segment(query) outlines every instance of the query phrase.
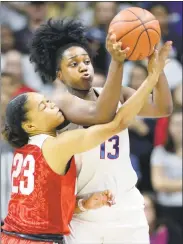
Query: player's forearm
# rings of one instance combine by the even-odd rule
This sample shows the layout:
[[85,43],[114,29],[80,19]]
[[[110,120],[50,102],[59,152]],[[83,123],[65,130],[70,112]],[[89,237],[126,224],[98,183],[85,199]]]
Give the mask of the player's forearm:
[[[150,75],[147,78],[140,87],[134,94],[131,98],[127,100],[119,110],[113,121],[106,124],[93,126],[85,130],[77,130],[77,133],[80,133],[80,137],[76,137],[75,141],[73,136],[73,143],[74,143],[71,148],[72,148],[77,151],[75,152],[74,150],[73,154],[83,152],[91,149],[95,147],[111,137],[112,136],[118,133],[122,130],[128,127],[128,126],[141,109],[144,104],[144,102],[152,91],[158,80],[160,74],[154,73]],[[80,142],[78,145],[78,141]]]
[[167,79],[163,71],[160,75],[159,79],[153,91],[153,102],[159,110],[160,112],[163,116],[167,116],[171,114],[173,110],[173,104],[172,100],[171,91],[170,91]]
[[123,73],[123,64],[116,61],[112,60],[110,64],[110,65],[106,82],[101,94],[97,101],[96,108],[96,113],[97,123],[106,123],[111,121],[114,117],[120,98],[121,84]]
[[148,75],[147,79],[143,82],[137,91],[123,104],[118,113],[115,119],[116,123],[121,125],[121,129],[128,126],[139,112],[142,108],[149,95],[152,91],[158,80],[159,76],[159,74],[157,73],[153,73],[149,75]]

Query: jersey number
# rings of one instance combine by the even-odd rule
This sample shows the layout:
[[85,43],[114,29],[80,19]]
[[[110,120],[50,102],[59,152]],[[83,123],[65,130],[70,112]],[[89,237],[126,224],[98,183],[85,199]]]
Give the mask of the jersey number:
[[[23,159],[23,155],[19,153],[17,153],[14,158],[13,162],[13,166],[17,167],[16,168],[12,173],[12,191],[13,193],[17,193],[19,192],[25,195],[28,195],[32,193],[34,189],[34,179],[35,165],[35,161],[33,156],[32,155],[28,155],[24,158]],[[19,186],[15,186],[14,183],[14,179],[16,179],[20,174],[22,170],[22,166],[23,168],[23,174],[24,180],[22,180],[19,182]],[[24,169],[27,165],[28,167],[28,169]]]
[[[108,152],[107,154],[107,158],[112,159],[117,159],[119,156],[119,136],[116,135],[114,136],[107,141],[113,143],[113,152]],[[106,153],[106,142],[105,142],[101,144],[100,149],[100,157],[101,159],[105,159]]]

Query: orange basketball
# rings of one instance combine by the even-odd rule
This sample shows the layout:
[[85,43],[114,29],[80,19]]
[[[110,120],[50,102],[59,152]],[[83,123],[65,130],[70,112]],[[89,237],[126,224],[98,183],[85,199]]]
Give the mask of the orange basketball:
[[132,7],[121,11],[114,17],[109,26],[109,30],[112,28],[116,36],[117,41],[122,41],[122,48],[131,47],[127,55],[127,60],[142,60],[151,55],[155,46],[160,40],[161,36],[161,32],[158,20],[148,11],[144,9],[136,7]]

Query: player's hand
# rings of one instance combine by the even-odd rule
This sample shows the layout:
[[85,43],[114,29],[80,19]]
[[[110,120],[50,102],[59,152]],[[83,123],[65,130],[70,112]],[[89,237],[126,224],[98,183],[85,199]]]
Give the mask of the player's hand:
[[111,54],[113,60],[114,60],[121,63],[122,61],[123,63],[126,58],[126,55],[130,48],[128,47],[123,50],[122,49],[122,42],[119,41],[118,43],[116,40],[116,35],[112,32],[114,31],[110,30],[107,36],[106,41],[106,47],[107,51]]
[[168,57],[172,47],[172,41],[167,41],[161,48],[160,50],[156,49],[155,50],[153,54],[151,56],[149,60],[148,67],[148,72],[149,74],[153,72],[153,70],[160,73],[162,72],[166,64],[169,62]]
[[86,209],[90,210],[88,209],[95,209],[100,208],[104,206],[109,206],[109,207],[115,204],[114,197],[111,191],[107,190],[106,191],[100,192],[95,193],[91,195],[88,199],[85,200],[83,205]]

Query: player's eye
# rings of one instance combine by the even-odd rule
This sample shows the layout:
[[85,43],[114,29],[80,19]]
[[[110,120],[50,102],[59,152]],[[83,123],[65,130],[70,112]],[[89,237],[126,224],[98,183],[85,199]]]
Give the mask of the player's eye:
[[85,60],[85,64],[88,65],[90,64],[90,60]]
[[74,67],[78,66],[77,65],[77,63],[76,62],[72,62],[72,64],[71,62],[69,66]]

